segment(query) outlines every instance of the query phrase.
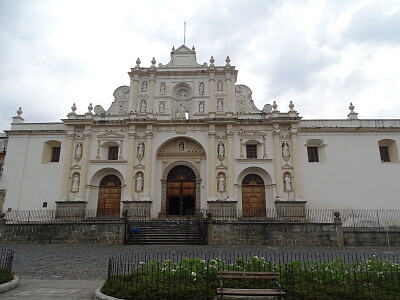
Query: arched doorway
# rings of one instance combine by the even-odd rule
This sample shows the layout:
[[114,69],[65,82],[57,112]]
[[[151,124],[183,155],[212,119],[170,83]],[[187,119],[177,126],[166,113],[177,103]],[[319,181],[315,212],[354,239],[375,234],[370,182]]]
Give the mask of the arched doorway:
[[243,178],[242,183],[242,202],[243,216],[247,217],[254,216],[266,216],[266,210],[265,187],[264,182],[262,178],[258,175],[254,174],[249,174]]
[[119,178],[115,175],[107,175],[101,180],[99,188],[98,200],[97,213],[100,216],[120,216],[121,189],[121,182]]
[[196,176],[193,170],[186,166],[180,165],[171,169],[167,177],[167,215],[174,216],[181,215],[194,214],[196,206]]

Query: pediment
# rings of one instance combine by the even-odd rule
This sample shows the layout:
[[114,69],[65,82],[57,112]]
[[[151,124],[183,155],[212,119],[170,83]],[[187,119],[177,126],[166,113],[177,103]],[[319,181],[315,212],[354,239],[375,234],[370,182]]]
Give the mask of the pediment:
[[99,135],[96,137],[103,139],[122,139],[126,137],[122,134],[115,132],[106,132],[104,133]]
[[159,151],[159,156],[201,156],[206,155],[202,146],[196,142],[186,138],[177,138],[165,144]]
[[196,58],[196,54],[195,50],[190,49],[184,45],[181,46],[175,50],[173,49],[171,53],[171,59],[169,63],[165,65],[159,64],[158,68],[169,67],[201,67],[202,65],[197,63]]

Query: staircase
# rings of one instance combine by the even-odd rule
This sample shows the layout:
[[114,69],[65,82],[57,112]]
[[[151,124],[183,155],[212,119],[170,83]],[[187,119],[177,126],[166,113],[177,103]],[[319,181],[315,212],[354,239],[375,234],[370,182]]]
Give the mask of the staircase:
[[203,221],[198,221],[194,219],[153,219],[137,222],[139,221],[128,221],[126,232],[125,244],[203,244],[207,244],[206,227]]

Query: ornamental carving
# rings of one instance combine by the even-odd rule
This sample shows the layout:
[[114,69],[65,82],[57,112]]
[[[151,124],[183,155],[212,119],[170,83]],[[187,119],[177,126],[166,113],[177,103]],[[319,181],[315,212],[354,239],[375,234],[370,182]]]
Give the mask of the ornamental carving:
[[196,142],[193,141],[185,138],[178,138],[169,142],[160,148],[159,152],[159,156],[163,157],[166,156],[201,156],[201,157],[205,155],[204,149]]

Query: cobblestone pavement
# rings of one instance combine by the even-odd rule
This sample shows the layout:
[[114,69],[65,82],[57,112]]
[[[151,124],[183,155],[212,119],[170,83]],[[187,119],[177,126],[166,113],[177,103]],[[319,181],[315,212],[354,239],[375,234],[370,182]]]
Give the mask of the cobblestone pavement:
[[293,253],[299,253],[302,255],[309,253],[316,254],[321,256],[333,254],[352,255],[363,255],[370,256],[374,254],[400,257],[400,247],[299,247],[236,246],[189,245],[185,246],[177,245],[90,245],[70,245],[52,244],[48,245],[44,244],[7,244],[1,246],[15,251],[13,267],[13,272],[18,275],[21,279],[44,279],[49,280],[53,279],[66,280],[70,279],[79,280],[105,280],[107,275],[108,260],[110,256],[131,253],[173,252],[176,255],[191,254],[194,252],[202,253],[210,251],[216,253],[255,252],[269,252],[282,253],[287,256]]

